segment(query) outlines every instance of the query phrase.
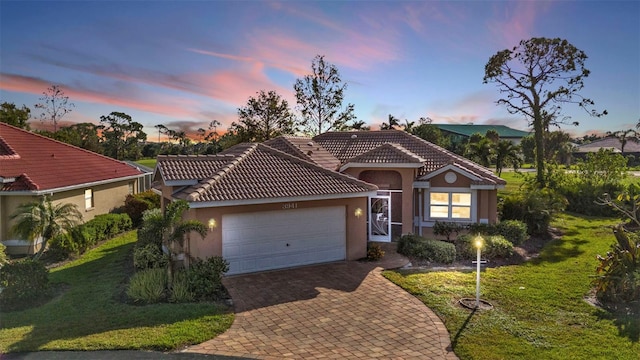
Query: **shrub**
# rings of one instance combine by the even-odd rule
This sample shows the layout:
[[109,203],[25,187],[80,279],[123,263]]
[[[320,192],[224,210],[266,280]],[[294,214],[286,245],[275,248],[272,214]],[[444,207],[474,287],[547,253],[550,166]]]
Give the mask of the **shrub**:
[[188,277],[189,287],[193,294],[195,299],[200,300],[210,299],[215,300],[221,297],[223,293],[222,277],[229,269],[229,263],[221,257],[211,257],[205,260],[195,259],[190,265],[188,271]]
[[160,247],[162,242],[162,226],[156,226],[157,222],[155,221],[146,221],[149,219],[155,219],[162,218],[162,210],[157,208],[145,211],[143,217],[142,222],[142,226],[138,230],[138,235],[137,246],[142,246],[148,244],[154,244]]
[[493,235],[498,234],[504,237],[514,245],[519,245],[525,242],[528,236],[527,233],[527,226],[524,222],[517,220],[506,220],[499,223],[495,226],[495,233],[488,235]]
[[151,209],[160,208],[160,196],[150,190],[134,195],[127,195],[124,206],[119,210],[129,215],[135,227],[139,227],[142,222],[144,212]]
[[469,224],[469,231],[471,234],[478,235],[493,235],[497,234],[497,230],[496,225],[483,223],[473,223]]
[[148,269],[137,272],[132,276],[128,287],[126,291],[128,297],[137,303],[143,303],[148,304],[160,302],[164,298],[166,285],[167,285],[167,276],[166,269],[162,268],[156,268],[154,269]]
[[171,294],[168,301],[175,303],[181,303],[190,302],[194,300],[194,296],[191,290],[190,291],[188,274],[186,270],[179,270],[174,274],[173,283],[171,289]]
[[4,289],[0,293],[0,308],[4,311],[8,311],[21,310],[40,303],[49,298],[50,290],[48,275],[48,271],[42,262],[29,259],[27,260],[5,264],[0,272],[0,287]]
[[617,243],[613,245],[605,257],[598,255],[597,258],[600,262],[596,270],[597,278],[593,281],[596,288],[596,297],[603,302],[608,303],[615,304],[619,302],[628,303],[636,301],[640,301],[640,240],[639,236],[625,231],[620,224],[614,231]]
[[564,210],[567,204],[564,197],[551,189],[526,188],[518,194],[513,194],[505,197],[500,205],[501,220],[519,220],[524,222],[527,227],[528,234],[533,235],[544,235],[548,234],[548,228],[551,221],[557,213]]
[[460,232],[466,228],[462,225],[454,222],[448,222],[436,221],[434,225],[433,230],[434,235],[442,236],[446,236],[447,241],[450,241],[451,234],[455,233],[456,238]]
[[7,263],[6,247],[4,244],[0,243],[0,268],[5,264]]
[[[484,244],[482,248],[482,257],[486,259],[507,258],[513,254],[513,244],[500,235],[494,235],[490,236],[483,236]],[[472,260],[476,258],[477,254],[477,250],[474,244],[475,236],[469,234],[459,237],[456,241],[456,253],[459,260]]]
[[135,268],[141,270],[145,269],[162,268],[168,265],[169,260],[168,255],[164,254],[160,248],[157,244],[148,243],[142,246],[136,245],[133,256],[133,260]]
[[398,245],[398,252],[406,256],[408,256],[423,260],[440,263],[451,263],[455,260],[456,254],[456,250],[454,244],[443,241],[427,239],[411,234],[401,236]]
[[375,261],[381,259],[384,255],[385,253],[381,248],[379,244],[368,244],[367,249],[367,255],[366,259],[370,261]]

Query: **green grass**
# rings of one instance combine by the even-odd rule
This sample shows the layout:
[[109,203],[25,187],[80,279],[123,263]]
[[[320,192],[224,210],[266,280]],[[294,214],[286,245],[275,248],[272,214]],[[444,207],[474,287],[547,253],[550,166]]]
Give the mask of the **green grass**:
[[0,314],[0,353],[45,350],[90,350],[125,349],[174,350],[186,345],[199,343],[211,339],[228,329],[233,321],[233,313],[225,306],[213,303],[173,304],[160,304],[141,306],[128,305],[120,301],[121,291],[127,280],[126,269],[136,237],[136,232],[130,232],[107,242],[88,252],[81,258],[62,267],[51,270],[50,279],[53,284],[66,284],[67,290],[43,306],[19,312]]
[[563,215],[553,224],[564,232],[563,238],[550,241],[537,258],[523,264],[486,269],[481,275],[481,297],[493,304],[495,308],[489,311],[472,312],[459,306],[457,302],[462,297],[475,297],[475,272],[462,272],[458,271],[417,273],[388,271],[384,273],[386,277],[415,296],[436,312],[444,322],[450,333],[454,351],[462,359],[640,359],[640,318],[638,314],[628,315],[612,314],[588,304],[584,299],[590,292],[592,276],[597,264],[596,255],[605,253],[615,240],[608,226],[616,220]]
[[155,169],[157,161],[154,157],[153,159],[143,159],[135,161],[137,163],[143,166],[153,169]]

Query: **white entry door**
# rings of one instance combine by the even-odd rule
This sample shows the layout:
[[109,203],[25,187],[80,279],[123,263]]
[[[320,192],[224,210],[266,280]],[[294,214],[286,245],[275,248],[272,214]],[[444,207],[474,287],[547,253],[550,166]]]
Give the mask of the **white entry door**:
[[369,198],[369,241],[391,242],[391,209],[390,196],[377,196]]
[[228,275],[254,272],[275,269],[342,260],[346,258],[346,211],[344,206],[325,207],[224,215],[222,219],[222,255],[230,264]]

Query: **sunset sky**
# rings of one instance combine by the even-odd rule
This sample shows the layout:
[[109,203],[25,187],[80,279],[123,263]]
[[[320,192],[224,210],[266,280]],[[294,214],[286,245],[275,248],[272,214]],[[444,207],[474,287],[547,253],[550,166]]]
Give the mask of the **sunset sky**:
[[63,1],[0,1],[0,100],[30,107],[34,116],[40,113],[33,107],[49,85],[58,83],[77,107],[63,120],[98,123],[100,116],[115,111],[125,112],[144,125],[151,141],[158,138],[154,125],[194,131],[215,119],[221,122],[223,130],[237,118],[237,110],[260,90],[274,90],[295,106],[294,81],[310,72],[311,60],[319,53],[339,69],[342,79],[348,84],[345,102],[354,103],[357,117],[377,129],[389,114],[412,121],[428,116],[436,123],[502,124],[522,130],[528,127],[522,116],[509,114],[494,102],[500,95],[495,85],[482,83],[485,64],[493,54],[532,37],[561,37],[589,55],[586,66],[591,72],[581,94],[596,101],[596,109],[610,112],[605,118],[593,118],[576,106],[564,106],[565,112],[581,125],[562,127],[576,136],[633,128],[640,118],[640,1],[406,1],[286,1],[282,2],[252,1],[233,2],[217,1]]

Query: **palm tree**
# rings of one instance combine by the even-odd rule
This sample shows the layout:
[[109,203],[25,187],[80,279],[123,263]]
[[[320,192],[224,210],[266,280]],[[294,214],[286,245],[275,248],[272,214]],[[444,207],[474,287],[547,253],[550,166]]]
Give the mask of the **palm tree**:
[[189,203],[183,200],[178,200],[168,204],[165,209],[164,213],[157,213],[153,215],[145,217],[145,222],[142,226],[148,229],[155,229],[154,233],[161,234],[161,242],[163,250],[169,255],[170,260],[167,269],[169,288],[172,284],[174,271],[173,262],[173,251],[176,244],[183,248],[185,235],[193,231],[197,232],[204,238],[207,233],[207,227],[201,222],[197,220],[183,220],[182,216],[185,211],[189,209]]
[[32,202],[19,205],[15,212],[9,218],[15,222],[12,228],[12,233],[16,235],[32,242],[38,238],[42,238],[42,245],[34,257],[36,260],[40,258],[46,247],[49,240],[60,234],[64,233],[82,222],[82,215],[75,204],[67,203],[54,204],[49,197],[43,196],[39,202]]
[[521,160],[520,155],[520,150],[519,146],[515,145],[509,140],[501,140],[495,145],[495,149],[496,171],[499,177],[505,165],[510,164],[516,169],[520,166]]
[[392,130],[397,128],[395,127],[400,127],[399,119],[390,114],[388,116],[388,123],[384,123],[384,121],[380,126],[380,130]]
[[475,142],[471,142],[467,144],[466,151],[466,156],[470,159],[477,162],[483,166],[488,167],[490,166],[493,155],[493,142],[486,137],[482,137],[481,139]]

